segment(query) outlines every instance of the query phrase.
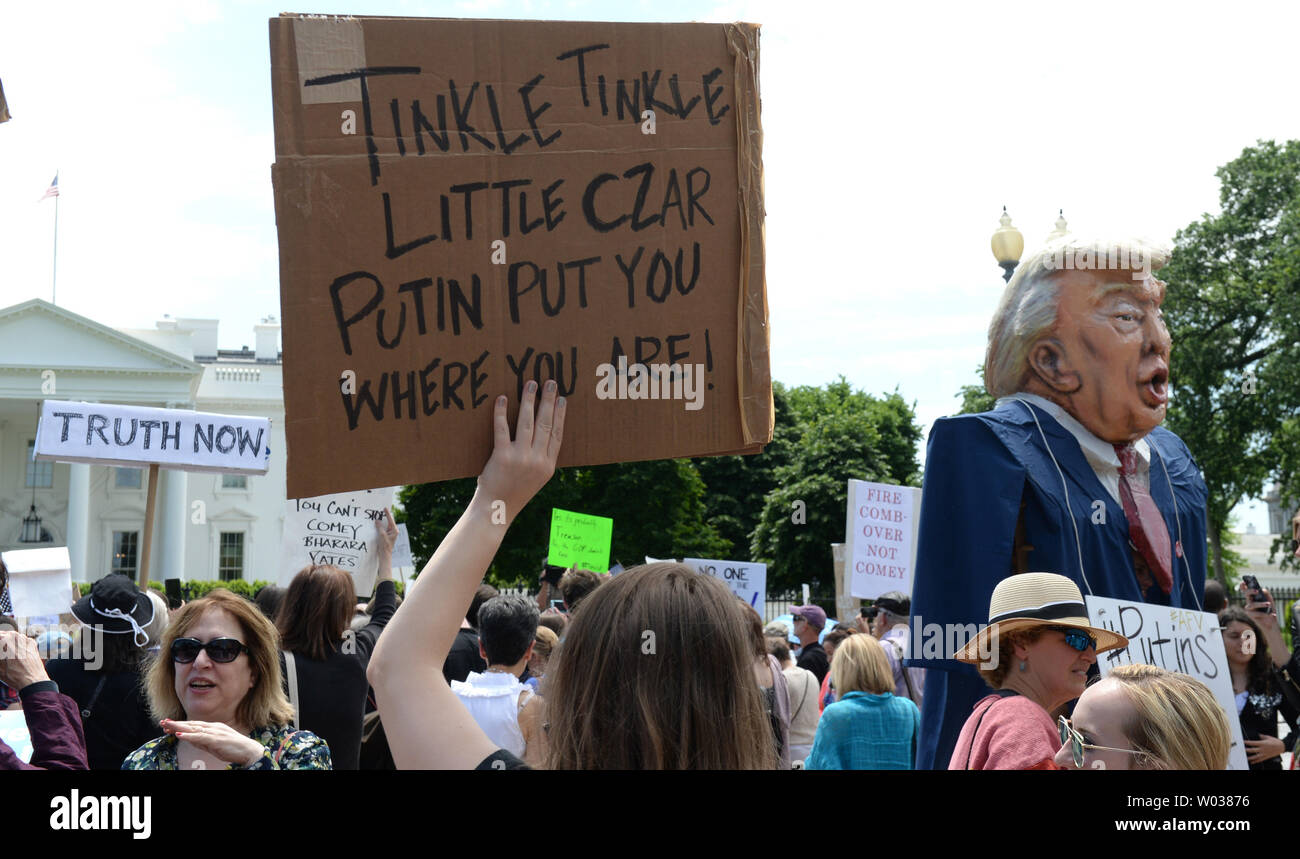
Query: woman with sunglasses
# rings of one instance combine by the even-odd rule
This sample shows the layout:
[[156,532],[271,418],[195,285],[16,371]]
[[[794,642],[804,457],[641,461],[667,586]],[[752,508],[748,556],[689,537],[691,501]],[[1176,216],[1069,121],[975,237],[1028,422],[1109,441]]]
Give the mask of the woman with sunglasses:
[[1070,718],[1058,717],[1061,748],[1054,760],[1060,768],[1089,769],[1223,770],[1227,767],[1231,736],[1227,719],[1212,692],[1201,681],[1151,665],[1137,664],[1113,667],[1106,678],[1090,686],[1079,699]]
[[1058,727],[1050,713],[1084,693],[1090,671],[1100,652],[1128,645],[1126,637],[1090,626],[1081,592],[1070,578],[1050,573],[1025,573],[1008,577],[998,584],[990,600],[989,624],[954,656],[958,660],[976,665],[982,677],[996,692],[977,703],[962,730],[948,768],[953,769],[1056,769],[1054,759],[1060,746]]
[[161,642],[161,652],[151,667],[145,683],[154,717],[160,719],[165,735],[145,744],[125,758],[122,769],[332,769],[328,744],[311,732],[291,730],[292,709],[281,686],[276,629],[255,604],[222,588],[201,599],[187,604],[175,615]]

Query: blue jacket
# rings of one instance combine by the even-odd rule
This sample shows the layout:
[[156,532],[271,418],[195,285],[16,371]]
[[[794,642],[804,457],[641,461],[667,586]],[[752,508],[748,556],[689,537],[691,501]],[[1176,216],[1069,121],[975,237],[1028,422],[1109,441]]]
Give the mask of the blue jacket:
[[911,769],[916,746],[917,729],[920,717],[917,707],[910,699],[896,697],[891,693],[875,694],[853,691],[826,707],[819,721],[812,748],[805,764],[807,770],[824,770]]
[[1206,485],[1194,460],[1178,436],[1158,426],[1145,438],[1151,449],[1150,494],[1165,520],[1173,547],[1173,588],[1167,595],[1154,585],[1143,595],[1137,582],[1124,511],[1098,480],[1074,437],[1042,408],[1009,401],[991,412],[938,419],[931,430],[925,467],[911,622],[913,642],[911,665],[928,668],[917,761],[917,769],[946,768],[961,729],[974,704],[989,692],[973,666],[936,656],[932,648],[922,648],[927,630],[943,629],[945,658],[966,639],[951,641],[948,624],[986,624],[990,598],[997,583],[1013,572],[1013,544],[1023,499],[1026,542],[1034,548],[1027,556],[1027,571],[1060,573],[1073,579],[1084,594],[1200,609],[1206,571]]

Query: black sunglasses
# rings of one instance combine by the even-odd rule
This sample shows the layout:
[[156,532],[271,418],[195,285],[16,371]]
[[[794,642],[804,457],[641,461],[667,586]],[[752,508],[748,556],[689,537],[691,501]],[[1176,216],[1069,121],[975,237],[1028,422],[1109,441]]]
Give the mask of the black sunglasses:
[[173,641],[171,647],[171,655],[174,662],[184,664],[194,663],[201,651],[206,650],[211,660],[217,663],[230,663],[236,660],[241,653],[250,651],[247,646],[233,638],[217,638],[205,644],[194,638],[180,638]]

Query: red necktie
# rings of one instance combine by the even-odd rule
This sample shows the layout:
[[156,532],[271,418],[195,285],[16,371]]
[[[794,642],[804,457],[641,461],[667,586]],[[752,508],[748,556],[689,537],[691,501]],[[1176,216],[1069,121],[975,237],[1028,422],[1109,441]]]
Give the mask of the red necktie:
[[[1172,586],[1172,570],[1170,538],[1164,519],[1147,490],[1138,486],[1129,479],[1136,474],[1136,453],[1132,445],[1113,445],[1121,464],[1119,486],[1121,499],[1129,527],[1130,540],[1164,593],[1170,593]],[[1144,577],[1139,573],[1139,580]]]

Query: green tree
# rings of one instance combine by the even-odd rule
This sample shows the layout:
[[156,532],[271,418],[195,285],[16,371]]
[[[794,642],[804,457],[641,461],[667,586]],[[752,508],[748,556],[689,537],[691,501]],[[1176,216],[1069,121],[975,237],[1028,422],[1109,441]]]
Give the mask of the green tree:
[[708,489],[706,503],[708,520],[728,544],[723,559],[732,560],[750,560],[751,537],[760,520],[766,498],[776,483],[775,470],[790,461],[791,452],[798,440],[798,426],[790,405],[785,387],[778,382],[773,385],[774,417],[773,439],[760,454],[744,456],[703,457],[693,460]]
[[1170,378],[1174,389],[1166,425],[1182,437],[1202,467],[1209,490],[1208,515],[1211,573],[1226,583],[1225,541],[1229,512],[1241,499],[1258,495],[1267,479],[1286,467],[1287,495],[1300,498],[1293,455],[1282,446],[1290,439],[1294,444],[1296,415],[1300,415],[1300,221],[1300,141],[1262,141],[1219,169],[1221,213],[1203,217],[1177,233],[1172,259],[1160,275],[1169,285],[1164,311],[1174,344]]
[[824,587],[832,586],[831,542],[843,542],[848,478],[916,486],[920,476],[915,453],[922,434],[912,409],[897,392],[877,398],[854,389],[842,378],[822,388],[805,386],[782,391],[788,405],[790,421],[776,453],[786,459],[772,470],[774,481],[765,498],[758,523],[751,537],[751,556],[768,564],[769,591],[808,582]]
[[986,391],[985,382],[984,364],[979,364],[976,371],[980,384],[962,386],[958,393],[962,398],[962,407],[958,414],[967,414],[987,412],[994,409],[996,402],[995,398]]
[[[515,519],[487,574],[488,581],[498,586],[535,586],[549,542],[551,510],[555,507],[614,518],[610,563],[621,562],[628,566],[643,562],[644,556],[725,556],[730,547],[706,518],[704,482],[689,459],[634,462],[561,469]],[[404,521],[408,523],[413,555],[426,560],[460,516],[475,491],[476,478],[403,487],[401,494]]]

